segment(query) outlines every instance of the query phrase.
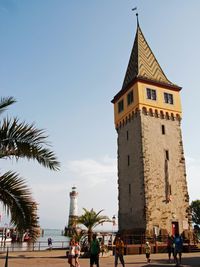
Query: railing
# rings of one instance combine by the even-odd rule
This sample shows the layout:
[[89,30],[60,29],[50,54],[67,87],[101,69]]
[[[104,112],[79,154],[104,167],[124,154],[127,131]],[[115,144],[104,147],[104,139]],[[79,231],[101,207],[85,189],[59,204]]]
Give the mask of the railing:
[[[154,253],[161,252],[166,252],[167,250],[167,245],[168,235],[150,236],[146,236],[142,234],[140,235],[131,235],[125,234],[121,236],[125,244],[125,249],[128,255],[129,254],[133,254],[134,250],[135,254],[139,254],[144,253],[145,243],[147,241],[150,243],[152,252]],[[183,238],[183,250],[186,252],[190,251],[190,247],[191,247],[198,243],[198,239],[194,238],[196,237],[192,235],[190,239]]]
[[[49,248],[47,242],[41,241],[37,241],[35,242],[1,242],[0,245],[0,252],[5,252],[7,249],[8,247],[9,251],[11,251],[15,252],[16,251],[35,251],[48,250]],[[65,249],[69,246],[69,242],[67,241],[54,241],[51,249]]]

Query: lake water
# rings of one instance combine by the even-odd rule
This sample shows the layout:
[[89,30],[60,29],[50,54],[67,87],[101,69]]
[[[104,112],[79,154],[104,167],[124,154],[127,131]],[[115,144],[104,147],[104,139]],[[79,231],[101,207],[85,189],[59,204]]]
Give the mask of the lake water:
[[[0,243],[0,251],[5,251],[8,247],[10,251],[29,251],[40,250],[44,250],[48,249],[48,238],[50,237],[52,240],[52,248],[55,249],[61,249],[61,248],[65,249],[69,246],[69,242],[70,238],[63,235],[62,230],[60,229],[44,229],[43,233],[34,243],[24,242],[12,242]],[[109,235],[104,236],[104,241],[106,245],[109,243],[110,237],[113,241],[114,239],[113,233],[107,234]],[[101,237],[101,235],[98,236]]]
[[52,240],[52,248],[66,248],[69,244],[69,237],[63,236],[62,231],[63,230],[57,229],[44,229],[43,235],[38,238],[34,243],[24,242],[20,243],[16,242],[12,242],[0,243],[0,251],[5,251],[8,247],[10,251],[27,251],[40,250],[44,250],[48,249],[48,245],[47,241],[50,236]]
[[69,237],[63,236],[62,232],[64,231],[60,229],[43,229],[44,233],[43,232],[43,236],[39,237],[37,241],[43,242],[47,242],[47,240],[50,236],[51,237],[53,242],[56,241],[64,241],[68,242],[69,241]]

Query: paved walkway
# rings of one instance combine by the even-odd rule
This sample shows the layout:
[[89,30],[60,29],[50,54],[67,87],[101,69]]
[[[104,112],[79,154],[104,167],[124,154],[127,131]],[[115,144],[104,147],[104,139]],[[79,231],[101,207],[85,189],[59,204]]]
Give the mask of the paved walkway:
[[[27,266],[36,267],[70,267],[65,256],[65,250],[53,250],[51,251],[27,252],[10,252],[9,254],[8,267],[29,267]],[[153,267],[159,267],[157,266],[165,267],[176,266],[173,263],[169,264],[167,258],[167,254],[152,254],[151,256],[152,262],[149,264],[146,263],[145,254],[141,255],[130,255],[124,256],[125,262],[126,267],[146,267],[144,266]],[[183,255],[182,266],[185,267],[200,267],[200,253],[184,253]],[[112,256],[100,258],[100,267],[114,267],[114,257]],[[81,267],[89,267],[89,259],[79,259]],[[5,252],[0,255],[0,266],[4,267],[5,263]],[[118,267],[121,267],[121,264],[118,264]]]

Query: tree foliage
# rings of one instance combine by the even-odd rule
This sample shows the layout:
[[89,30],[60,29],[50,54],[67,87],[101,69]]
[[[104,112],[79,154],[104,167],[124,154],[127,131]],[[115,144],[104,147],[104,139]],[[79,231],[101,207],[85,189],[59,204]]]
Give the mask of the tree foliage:
[[78,217],[77,223],[80,224],[84,225],[87,228],[89,241],[91,240],[91,238],[94,228],[101,224],[105,223],[106,222],[112,222],[112,220],[110,220],[108,216],[100,215],[100,214],[103,210],[98,211],[100,212],[95,212],[93,209],[89,210],[88,210],[85,208],[83,208],[84,212],[84,214]]
[[200,200],[194,200],[196,201],[192,201],[190,206],[192,215],[192,220],[195,224],[200,225]]
[[[34,124],[30,125],[24,122],[19,122],[19,118],[3,118],[0,124],[0,159],[10,159],[14,158],[17,160],[20,158],[25,158],[29,160],[36,160],[38,163],[51,170],[59,170],[59,163],[53,151],[49,150],[46,146],[48,146],[47,137],[45,134],[44,130],[37,129]],[[26,185],[25,180],[19,176],[19,174],[12,171],[8,171],[5,173],[0,173],[0,200],[11,219],[11,223],[15,226],[20,233],[28,229],[31,237],[34,240],[37,236],[38,219],[37,212],[37,207],[36,203],[33,199],[30,189]],[[7,107],[16,102],[16,100],[12,97],[0,98],[0,115],[4,112]]]

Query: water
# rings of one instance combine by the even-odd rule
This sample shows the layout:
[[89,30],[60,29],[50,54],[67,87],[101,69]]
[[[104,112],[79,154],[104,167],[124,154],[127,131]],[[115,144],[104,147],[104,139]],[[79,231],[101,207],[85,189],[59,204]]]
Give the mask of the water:
[[21,243],[16,242],[12,242],[0,243],[0,251],[5,251],[8,247],[10,251],[29,251],[40,250],[44,250],[48,249],[48,245],[47,241],[50,236],[52,239],[52,248],[54,249],[59,248],[57,249],[64,248],[68,247],[69,243],[69,237],[63,236],[62,234],[62,230],[58,229],[44,229],[44,231],[43,236],[40,236],[34,243],[30,242],[19,242]]
[[51,237],[53,242],[61,241],[65,242],[69,242],[69,237],[63,236],[62,234],[62,230],[60,229],[44,229],[43,228],[44,232],[43,236],[40,236],[37,241],[40,242],[47,242],[47,240],[50,236]]

